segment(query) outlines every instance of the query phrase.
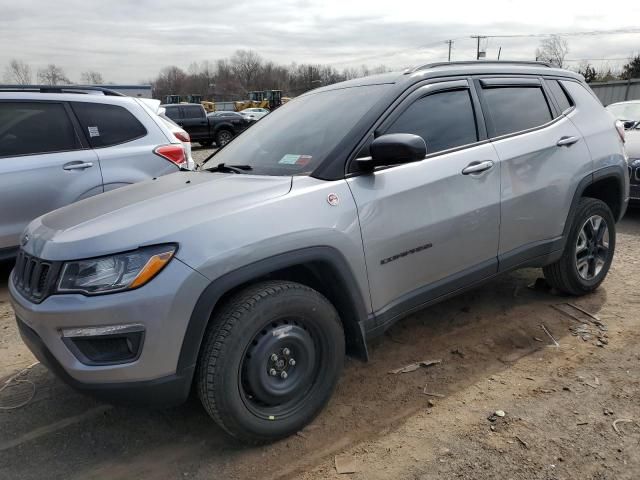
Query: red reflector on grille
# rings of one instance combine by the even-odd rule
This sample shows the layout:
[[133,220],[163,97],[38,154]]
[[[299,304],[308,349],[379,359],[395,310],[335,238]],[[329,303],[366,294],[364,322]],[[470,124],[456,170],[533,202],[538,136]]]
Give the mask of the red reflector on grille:
[[179,166],[182,166],[186,161],[185,153],[182,145],[173,144],[166,145],[160,146],[154,149],[154,153],[166,159]]

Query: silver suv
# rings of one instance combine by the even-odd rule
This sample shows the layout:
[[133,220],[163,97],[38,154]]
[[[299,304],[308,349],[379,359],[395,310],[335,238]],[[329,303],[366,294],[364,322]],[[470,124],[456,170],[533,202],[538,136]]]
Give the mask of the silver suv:
[[[569,295],[585,295],[604,281],[614,254],[617,224],[628,204],[629,179],[623,143],[611,117],[578,74],[537,64],[476,62],[425,65],[411,70],[349,81],[308,92],[274,111],[215,154],[199,172],[173,174],[82,201],[36,219],[27,227],[9,287],[20,331],[34,354],[71,385],[106,399],[174,404],[185,400],[193,387],[210,415],[226,432],[246,442],[264,442],[295,433],[316,416],[331,396],[341,371],[345,353],[367,359],[367,342],[407,314],[519,267],[542,267],[550,284]],[[201,208],[185,210],[182,206],[198,203]]]
[[178,171],[187,161],[180,142],[152,109],[152,101],[127,97],[112,91],[95,87],[27,87],[5,86],[0,88],[0,210],[0,259],[15,256],[20,234],[31,220],[45,213],[84,198],[129,184]]

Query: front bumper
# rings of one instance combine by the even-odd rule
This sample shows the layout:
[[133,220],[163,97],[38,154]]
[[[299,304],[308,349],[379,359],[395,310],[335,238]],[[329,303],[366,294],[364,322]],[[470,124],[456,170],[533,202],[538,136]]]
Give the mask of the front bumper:
[[[27,301],[14,286],[12,274],[9,280],[9,293],[23,339],[39,360],[66,382],[80,390],[87,391],[111,401],[139,397],[142,403],[157,399],[154,403],[171,404],[187,396],[195,365],[185,365],[178,372],[178,365],[186,329],[197,299],[209,283],[207,279],[177,259],[173,259],[162,272],[147,285],[132,291],[89,297],[77,294],[51,295],[38,304]],[[144,340],[140,354],[135,360],[125,363],[102,365],[90,365],[80,359],[64,341],[61,331],[68,329],[121,325],[138,324],[144,326]]]
[[20,334],[24,342],[38,360],[63,381],[75,389],[110,403],[123,404],[139,404],[161,406],[173,406],[184,402],[189,394],[195,367],[188,368],[177,374],[146,381],[99,383],[87,383],[81,382],[70,376],[35,331],[28,326],[21,320],[16,318]]

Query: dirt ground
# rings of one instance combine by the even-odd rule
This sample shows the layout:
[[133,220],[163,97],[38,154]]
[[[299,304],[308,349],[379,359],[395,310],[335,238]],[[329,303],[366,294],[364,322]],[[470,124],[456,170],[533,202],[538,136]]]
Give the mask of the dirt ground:
[[[25,407],[0,411],[0,479],[245,479],[343,479],[640,479],[640,256],[640,211],[631,211],[619,226],[616,258],[607,280],[595,294],[577,299],[558,296],[549,291],[528,288],[541,273],[533,269],[519,271],[405,319],[370,346],[371,361],[366,364],[348,358],[344,375],[330,404],[312,424],[297,435],[272,445],[256,448],[243,447],[226,438],[194,400],[181,407],[159,411],[108,406],[76,393],[54,378],[42,365],[35,365],[19,378],[34,382],[35,396]],[[0,266],[0,384],[35,361],[19,340],[6,290],[9,265]],[[30,397],[31,383],[18,383],[0,392],[0,407],[14,405]],[[434,359],[442,363],[407,373],[391,375],[388,371],[416,361]],[[600,318],[601,324],[573,309],[576,320],[551,306],[570,302]],[[334,457],[353,466],[357,473],[337,474]],[[571,334],[578,326],[586,339]],[[558,341],[557,347],[541,325]],[[505,416],[491,415],[501,409]]]

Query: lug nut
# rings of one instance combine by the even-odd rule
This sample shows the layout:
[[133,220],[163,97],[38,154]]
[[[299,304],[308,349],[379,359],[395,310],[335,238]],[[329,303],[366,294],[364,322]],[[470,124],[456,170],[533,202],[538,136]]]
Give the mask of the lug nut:
[[270,377],[271,376],[275,376],[277,375],[277,371],[273,368],[269,370]]
[[282,379],[286,379],[288,376],[287,372],[286,371],[282,371],[280,374],[280,376]]
[[295,359],[291,358],[289,361],[289,365],[291,366],[295,366],[296,364],[296,363]]
[[270,359],[274,362],[278,360],[278,358],[277,354],[273,353],[275,354],[271,354]]
[[290,354],[290,350],[288,348],[284,348],[282,352],[283,352],[284,355],[288,355]]

